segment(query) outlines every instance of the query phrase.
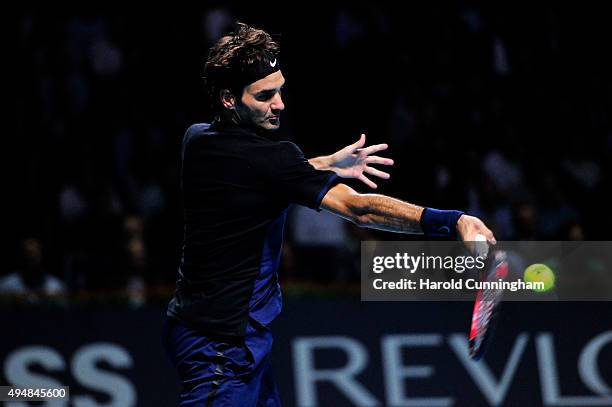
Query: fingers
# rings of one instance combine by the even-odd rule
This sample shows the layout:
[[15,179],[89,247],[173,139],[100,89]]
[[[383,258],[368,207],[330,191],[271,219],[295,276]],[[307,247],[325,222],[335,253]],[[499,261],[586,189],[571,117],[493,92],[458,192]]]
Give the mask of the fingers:
[[364,172],[379,177],[379,178],[388,179],[390,178],[390,174],[387,173],[371,167],[366,166],[364,169]]
[[351,145],[351,148],[355,149],[359,149],[363,147],[364,146],[366,141],[366,137],[365,134],[361,134],[360,139],[355,143]]
[[[477,225],[477,233],[475,236],[481,235],[485,237],[487,243],[491,245],[495,245],[497,242],[492,231],[482,224],[483,225]],[[483,222],[478,222],[481,223]]]
[[482,235],[486,238],[486,242],[491,245],[495,245],[497,242],[491,230],[485,227],[480,230],[478,234]]
[[394,161],[391,159],[386,158],[377,156],[368,156],[365,160],[366,165],[367,164],[374,164],[389,165],[393,165]]
[[473,216],[463,214],[459,219],[457,225],[458,231],[464,241],[477,241],[476,236],[480,234],[484,236],[488,244],[493,245],[497,243],[496,239],[492,231],[479,219]]
[[377,189],[377,185],[366,177],[366,176],[362,174],[357,178],[369,187],[373,189]]
[[385,150],[389,147],[388,146],[387,144],[376,144],[378,145],[373,145],[362,149],[359,151],[368,155],[381,151]]

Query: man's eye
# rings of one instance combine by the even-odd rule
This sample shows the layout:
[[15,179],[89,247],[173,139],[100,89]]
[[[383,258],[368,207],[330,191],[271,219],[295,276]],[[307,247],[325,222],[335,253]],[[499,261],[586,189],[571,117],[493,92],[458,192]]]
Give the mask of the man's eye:
[[271,98],[271,95],[269,94],[262,94],[257,97],[257,100],[262,101],[263,101],[267,100]]

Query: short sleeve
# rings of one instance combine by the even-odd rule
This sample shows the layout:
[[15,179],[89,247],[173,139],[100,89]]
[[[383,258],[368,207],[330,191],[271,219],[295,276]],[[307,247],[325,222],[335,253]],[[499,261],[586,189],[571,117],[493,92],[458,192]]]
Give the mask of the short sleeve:
[[331,171],[316,170],[305,158],[298,146],[291,142],[284,141],[277,144],[273,155],[268,163],[272,185],[275,194],[289,203],[299,204],[319,211],[321,202],[325,195],[333,186],[339,182],[337,175]]

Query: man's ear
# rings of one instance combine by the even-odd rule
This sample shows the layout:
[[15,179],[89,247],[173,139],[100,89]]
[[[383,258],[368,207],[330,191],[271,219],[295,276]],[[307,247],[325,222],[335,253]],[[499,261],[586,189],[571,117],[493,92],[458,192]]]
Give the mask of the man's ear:
[[223,107],[232,110],[235,108],[236,101],[234,96],[230,90],[226,89],[222,89],[220,92],[220,100]]

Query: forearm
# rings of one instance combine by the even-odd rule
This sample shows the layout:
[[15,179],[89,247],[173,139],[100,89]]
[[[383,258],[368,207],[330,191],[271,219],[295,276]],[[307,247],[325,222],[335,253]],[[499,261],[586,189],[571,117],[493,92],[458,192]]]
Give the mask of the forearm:
[[360,201],[356,208],[357,215],[355,219],[356,223],[361,226],[381,230],[400,233],[422,233],[420,222],[423,211],[423,207],[402,201],[398,199],[382,195],[374,194],[364,194],[359,197]]
[[317,170],[332,170],[331,165],[331,156],[320,156],[310,159],[308,159],[308,162]]
[[496,240],[493,234],[480,219],[455,210],[440,210],[432,208],[426,208],[383,195],[373,194],[360,194],[344,184],[340,183],[331,188],[323,198],[321,207],[355,223],[360,226],[401,233],[423,233],[427,236],[440,237],[451,239],[460,238],[465,241],[475,241],[478,235],[484,235],[489,243],[495,244]]
[[[321,207],[345,218],[360,226],[400,233],[423,233],[427,236],[436,236],[452,238],[456,238],[458,222],[464,212],[449,210],[439,210],[431,208],[426,208],[383,195],[375,194],[360,194],[344,184],[338,184],[329,190],[322,200]],[[468,231],[467,235],[474,234]]]

